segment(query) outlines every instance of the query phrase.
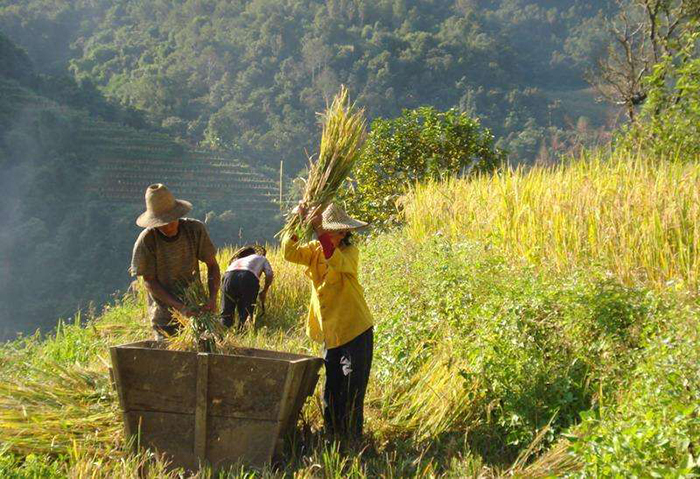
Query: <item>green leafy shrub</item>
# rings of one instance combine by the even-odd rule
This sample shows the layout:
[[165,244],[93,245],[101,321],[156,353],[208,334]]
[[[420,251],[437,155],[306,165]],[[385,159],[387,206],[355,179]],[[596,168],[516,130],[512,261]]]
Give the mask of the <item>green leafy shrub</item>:
[[576,272],[561,276],[545,275],[524,264],[513,263],[478,243],[451,243],[440,236],[412,244],[400,232],[377,239],[367,246],[366,271],[371,277],[368,299],[379,319],[376,375],[394,388],[384,412],[397,427],[412,431],[418,440],[431,440],[444,434],[460,434],[472,438],[473,445],[487,460],[513,459],[534,441],[540,431],[547,429],[535,452],[543,450],[565,430],[580,421],[580,415],[597,402],[599,395],[615,391],[648,331],[654,329],[655,317],[664,314],[665,303],[646,290],[626,286],[594,271]]
[[700,435],[700,326],[697,308],[676,312],[676,320],[667,324],[665,330],[651,340],[644,350],[640,361],[617,397],[612,398],[611,404],[585,413],[583,423],[573,436],[572,453],[580,458],[585,466],[579,475],[585,477],[698,477],[700,473],[700,451],[697,446]]
[[478,121],[454,109],[442,112],[430,107],[423,107],[413,110],[405,110],[400,117],[392,119],[377,119],[372,122],[370,134],[354,171],[353,186],[346,193],[345,201],[351,212],[368,221],[378,224],[393,222],[396,218],[397,201],[407,188],[416,182],[453,176],[493,171],[502,165],[505,160],[505,153],[494,147],[494,137],[488,129],[483,129]]
[[697,159],[700,154],[700,59],[698,55],[700,51],[700,18],[695,23],[695,28],[688,31],[679,41],[679,48],[673,56],[667,55],[655,66],[652,72],[646,79],[649,86],[649,96],[644,108],[643,120],[631,128],[625,142],[634,144],[639,143],[660,157],[684,161],[691,159]]

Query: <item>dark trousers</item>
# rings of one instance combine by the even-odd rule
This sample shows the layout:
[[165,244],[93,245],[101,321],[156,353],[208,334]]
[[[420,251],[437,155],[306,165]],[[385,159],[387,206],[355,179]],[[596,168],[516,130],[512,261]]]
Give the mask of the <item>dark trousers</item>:
[[235,311],[238,310],[238,325],[242,326],[245,322],[253,313],[259,290],[259,281],[255,274],[246,270],[236,270],[225,273],[222,283],[222,302],[221,315],[222,323],[227,327],[231,327],[233,323],[233,316]]
[[175,336],[179,333],[181,328],[179,324],[173,322],[166,325],[153,325],[155,340],[160,342],[165,341],[169,337]]
[[370,328],[346,344],[324,351],[324,361],[326,373],[326,381],[324,391],[324,419],[326,430],[330,433],[357,437],[361,436],[364,417],[364,401],[372,362],[373,350],[373,328]]

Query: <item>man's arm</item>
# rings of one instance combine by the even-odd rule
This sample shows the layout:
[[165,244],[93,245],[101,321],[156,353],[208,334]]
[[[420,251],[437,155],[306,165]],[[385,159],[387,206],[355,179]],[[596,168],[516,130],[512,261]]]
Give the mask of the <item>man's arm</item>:
[[207,266],[208,287],[209,293],[209,299],[207,303],[204,307],[205,310],[214,312],[217,308],[217,297],[221,282],[220,268],[215,256],[212,255],[204,261]]
[[185,305],[178,299],[164,288],[162,284],[157,280],[155,276],[143,275],[144,281],[147,291],[155,298],[169,307],[181,311],[185,310]]

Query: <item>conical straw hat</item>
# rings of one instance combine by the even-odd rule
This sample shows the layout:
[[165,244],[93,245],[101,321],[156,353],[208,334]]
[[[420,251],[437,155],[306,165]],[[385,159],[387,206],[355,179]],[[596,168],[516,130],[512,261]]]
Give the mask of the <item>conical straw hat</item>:
[[328,231],[347,231],[359,229],[369,225],[365,222],[351,218],[342,208],[334,203],[330,203],[322,213],[322,221],[321,225],[323,230]]
[[163,226],[182,217],[192,209],[192,204],[187,201],[175,199],[173,195],[164,184],[151,184],[146,190],[145,197],[146,207],[146,211],[140,215],[136,221],[137,225],[144,228]]

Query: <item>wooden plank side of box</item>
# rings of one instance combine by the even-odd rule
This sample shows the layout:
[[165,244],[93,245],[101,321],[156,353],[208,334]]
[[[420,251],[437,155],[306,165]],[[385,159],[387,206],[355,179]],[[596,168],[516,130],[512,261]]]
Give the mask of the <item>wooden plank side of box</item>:
[[123,400],[122,409],[126,411],[134,410],[188,414],[194,414],[197,376],[197,357],[195,353],[180,352],[157,349],[130,347],[116,347],[116,354],[117,363],[115,367],[119,369]]
[[261,420],[224,417],[210,417],[208,422],[207,443],[207,460],[216,471],[229,467],[239,461],[252,466],[261,467],[269,463],[272,458],[272,453],[276,440],[275,433],[279,427],[278,422]]
[[309,358],[297,362],[301,364],[302,372],[300,383],[292,398],[292,403],[290,412],[283,419],[285,423],[282,433],[282,435],[286,434],[294,428],[305,403],[308,397],[313,395],[319,376],[318,371],[324,362],[319,358]]
[[196,470],[198,466],[198,460],[194,453],[194,415],[143,411],[130,411],[123,414],[133,435],[134,446],[154,450],[166,456],[172,468],[182,467],[189,470]]
[[224,417],[233,417],[245,419],[277,420],[282,403],[284,387],[286,382],[290,361],[255,357],[211,355],[209,366],[209,415]]
[[278,351],[250,348],[236,348],[234,353],[229,354],[235,356],[257,357],[261,358],[285,360],[290,361],[294,361],[302,359],[310,358],[310,356],[300,354]]

